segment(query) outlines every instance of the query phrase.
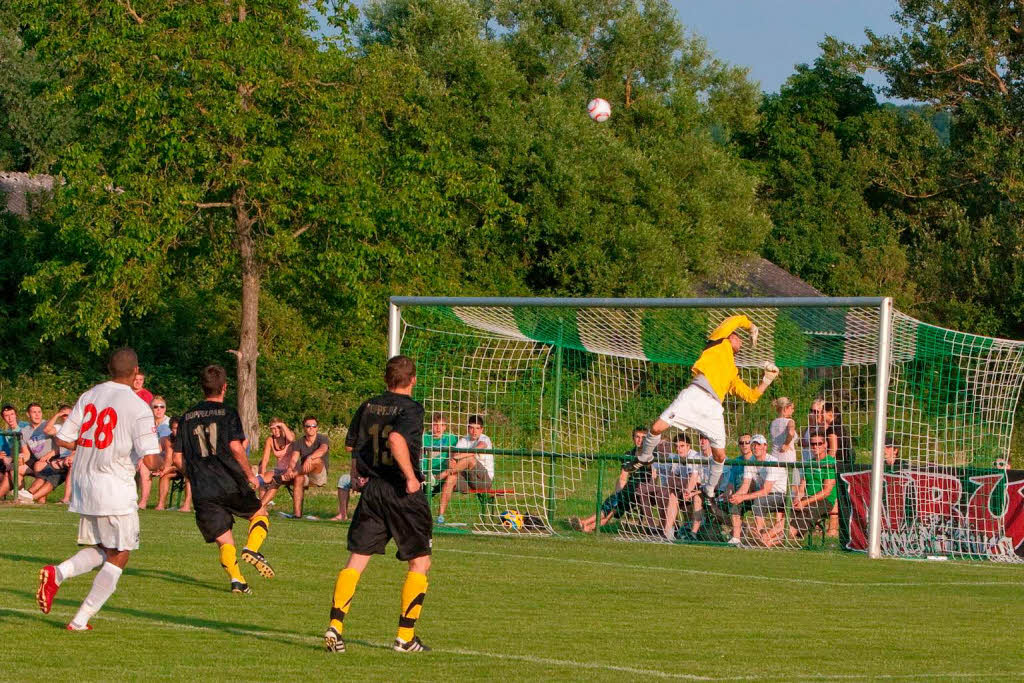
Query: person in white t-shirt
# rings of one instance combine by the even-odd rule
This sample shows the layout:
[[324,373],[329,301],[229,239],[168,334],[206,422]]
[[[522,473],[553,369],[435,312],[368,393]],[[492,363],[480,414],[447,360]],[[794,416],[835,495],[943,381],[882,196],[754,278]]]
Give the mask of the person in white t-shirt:
[[[768,545],[768,539],[772,539],[784,523],[781,514],[785,508],[785,496],[788,477],[786,468],[751,465],[744,468],[744,480],[739,490],[731,496],[730,502],[736,505],[752,500],[755,526],[753,535],[761,544]],[[777,462],[773,457],[767,455],[767,440],[762,434],[755,434],[750,438],[755,459],[760,463]],[[772,528],[767,530],[765,518],[771,518]]]
[[[494,460],[492,454],[482,453],[452,453],[448,469],[437,478],[443,483],[437,523],[444,524],[444,515],[453,492],[457,487],[460,492],[469,492],[473,490],[486,490],[491,488],[494,476]],[[490,438],[483,431],[483,418],[479,415],[470,415],[467,426],[467,435],[459,438],[455,448],[477,448],[489,450],[493,448]]]
[[134,479],[137,463],[142,457],[160,452],[151,408],[130,388],[138,370],[138,359],[133,349],[125,348],[114,352],[109,363],[111,380],[97,385],[83,393],[55,437],[58,445],[64,448],[76,448],[70,510],[79,514],[78,544],[88,546],[58,565],[47,565],[41,569],[37,601],[43,613],[49,613],[59,586],[65,581],[100,567],[89,592],[75,616],[66,628],[74,631],[91,630],[88,620],[96,614],[114,591],[131,552],[139,547],[138,503]]

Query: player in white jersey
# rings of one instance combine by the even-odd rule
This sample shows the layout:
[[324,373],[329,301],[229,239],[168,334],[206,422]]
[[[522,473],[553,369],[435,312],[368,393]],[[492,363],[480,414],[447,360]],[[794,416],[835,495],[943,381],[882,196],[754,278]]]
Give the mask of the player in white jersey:
[[58,565],[49,565],[41,569],[37,600],[42,611],[49,614],[59,586],[66,580],[100,567],[89,593],[66,630],[91,630],[88,620],[96,614],[114,591],[132,550],[139,548],[139,528],[137,498],[134,477],[138,462],[142,457],[160,452],[152,410],[130,387],[138,370],[138,359],[133,349],[125,348],[113,353],[109,365],[111,380],[92,387],[80,397],[56,436],[59,445],[68,449],[77,447],[73,474],[69,481],[72,488],[70,511],[79,513],[78,544],[88,546]]

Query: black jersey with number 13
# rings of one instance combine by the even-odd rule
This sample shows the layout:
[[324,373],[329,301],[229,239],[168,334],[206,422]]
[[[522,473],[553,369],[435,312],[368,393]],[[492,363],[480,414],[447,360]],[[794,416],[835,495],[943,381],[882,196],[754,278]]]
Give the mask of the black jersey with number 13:
[[384,480],[403,491],[405,487],[405,478],[391,452],[388,440],[390,433],[396,432],[403,436],[407,444],[413,469],[418,480],[424,480],[420,467],[420,453],[422,445],[424,410],[422,405],[408,396],[391,392],[386,392],[363,403],[357,411],[350,425],[347,444],[353,447],[353,457],[358,459],[361,473]]
[[250,490],[248,479],[231,453],[229,445],[231,441],[243,441],[245,437],[239,415],[234,408],[219,402],[203,401],[194,406],[184,414],[180,422],[174,447],[175,451],[182,453],[185,463],[186,473],[191,483],[194,500],[212,500]]

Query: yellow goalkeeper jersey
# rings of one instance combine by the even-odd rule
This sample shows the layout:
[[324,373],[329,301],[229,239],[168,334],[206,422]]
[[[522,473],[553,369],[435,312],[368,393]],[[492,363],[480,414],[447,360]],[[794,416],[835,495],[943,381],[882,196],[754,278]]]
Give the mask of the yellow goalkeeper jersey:
[[755,403],[764,392],[750,387],[740,379],[734,358],[732,347],[728,340],[729,335],[739,329],[750,329],[752,323],[746,315],[736,315],[726,319],[713,331],[709,338],[709,343],[692,368],[693,375],[702,374],[721,401],[731,392],[749,403]]

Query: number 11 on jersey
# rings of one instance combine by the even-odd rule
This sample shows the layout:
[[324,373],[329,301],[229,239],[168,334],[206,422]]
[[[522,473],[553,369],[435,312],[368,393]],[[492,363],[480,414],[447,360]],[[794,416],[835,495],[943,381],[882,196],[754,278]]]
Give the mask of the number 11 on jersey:
[[197,424],[193,430],[195,436],[201,453],[201,457],[205,459],[211,455],[217,455],[217,423],[213,422],[208,425]]

